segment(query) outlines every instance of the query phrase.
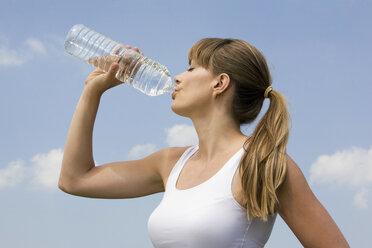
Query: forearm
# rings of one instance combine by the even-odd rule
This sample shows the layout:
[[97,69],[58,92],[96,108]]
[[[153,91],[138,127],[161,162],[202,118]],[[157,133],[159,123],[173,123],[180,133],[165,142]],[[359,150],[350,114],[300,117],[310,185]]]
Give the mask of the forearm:
[[74,114],[71,123],[66,142],[62,164],[62,167],[60,177],[60,185],[65,184],[80,177],[89,170],[94,167],[93,151],[92,146],[92,141],[93,129],[96,116],[100,100],[101,94],[98,93],[86,86],[83,91],[78,103]]

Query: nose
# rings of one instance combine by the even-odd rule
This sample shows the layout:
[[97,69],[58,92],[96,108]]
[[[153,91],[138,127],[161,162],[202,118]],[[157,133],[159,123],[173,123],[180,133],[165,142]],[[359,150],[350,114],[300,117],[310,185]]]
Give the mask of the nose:
[[181,80],[180,82],[180,75],[178,75],[174,77],[174,81],[178,84],[180,84]]

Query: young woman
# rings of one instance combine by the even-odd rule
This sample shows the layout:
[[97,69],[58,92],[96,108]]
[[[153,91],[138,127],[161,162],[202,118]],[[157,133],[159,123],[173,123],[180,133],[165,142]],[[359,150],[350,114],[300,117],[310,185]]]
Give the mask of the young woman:
[[[178,85],[172,95],[174,100],[171,105],[172,110],[177,114],[191,119],[198,134],[199,145],[189,147],[172,147],[160,150],[140,160],[111,163],[95,167],[92,151],[92,131],[101,95],[108,89],[121,83],[114,77],[120,66],[116,63],[112,63],[107,73],[96,70],[87,78],[84,89],[72,120],[65,148],[59,186],[65,192],[79,196],[99,198],[128,198],[139,197],[165,191],[163,200],[150,217],[148,224],[148,230],[154,246],[160,248],[234,248],[263,247],[269,237],[278,212],[305,247],[350,247],[335,223],[325,209],[313,194],[298,166],[286,153],[286,147],[289,135],[289,117],[284,96],[271,87],[271,76],[264,57],[256,48],[244,41],[235,39],[206,38],[199,41],[191,48],[188,56],[190,68],[174,78]],[[270,101],[269,108],[256,127],[251,137],[244,135],[240,129],[240,125],[253,122],[260,112],[265,98]]]

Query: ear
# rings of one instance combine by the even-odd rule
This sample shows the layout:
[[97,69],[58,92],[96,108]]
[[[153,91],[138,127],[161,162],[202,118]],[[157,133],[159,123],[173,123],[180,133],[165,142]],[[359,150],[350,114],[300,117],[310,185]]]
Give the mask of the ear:
[[213,87],[213,96],[216,97],[217,95],[221,95],[222,93],[226,92],[230,85],[230,79],[229,75],[225,73],[220,73],[215,79]]

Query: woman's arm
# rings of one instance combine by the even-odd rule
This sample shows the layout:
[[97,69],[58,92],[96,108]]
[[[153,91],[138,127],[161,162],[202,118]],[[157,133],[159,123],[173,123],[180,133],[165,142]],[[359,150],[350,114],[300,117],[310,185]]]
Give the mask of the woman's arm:
[[114,83],[118,83],[115,74],[118,69],[118,64],[113,64],[108,73],[98,70],[96,70],[90,74],[85,83],[84,89],[77,106],[71,123],[65,146],[59,185],[61,186],[65,186],[77,178],[79,178],[95,166],[92,151],[92,138],[93,128],[100,100],[101,96],[105,90],[109,88],[108,84]]
[[[174,152],[174,149],[163,149],[139,160],[110,163],[96,167],[94,163],[92,148],[92,138],[93,128],[101,96],[106,90],[122,83],[114,77],[119,67],[118,63],[113,63],[109,68],[105,68],[108,72],[97,70],[93,71],[86,80],[84,89],[72,119],[65,147],[62,165],[59,182],[60,189],[68,193],[81,196],[97,198],[130,198],[142,196],[164,191],[164,186],[161,174],[161,170],[166,161],[171,160],[169,154],[178,154],[178,151]],[[135,47],[135,51],[140,52]]]
[[348,243],[332,218],[315,196],[308,185],[304,176],[300,169],[292,159],[287,155],[287,163],[288,167],[286,177],[278,192],[279,204],[279,208],[278,212],[294,233],[304,247],[329,248],[336,247],[338,248],[349,247]]

